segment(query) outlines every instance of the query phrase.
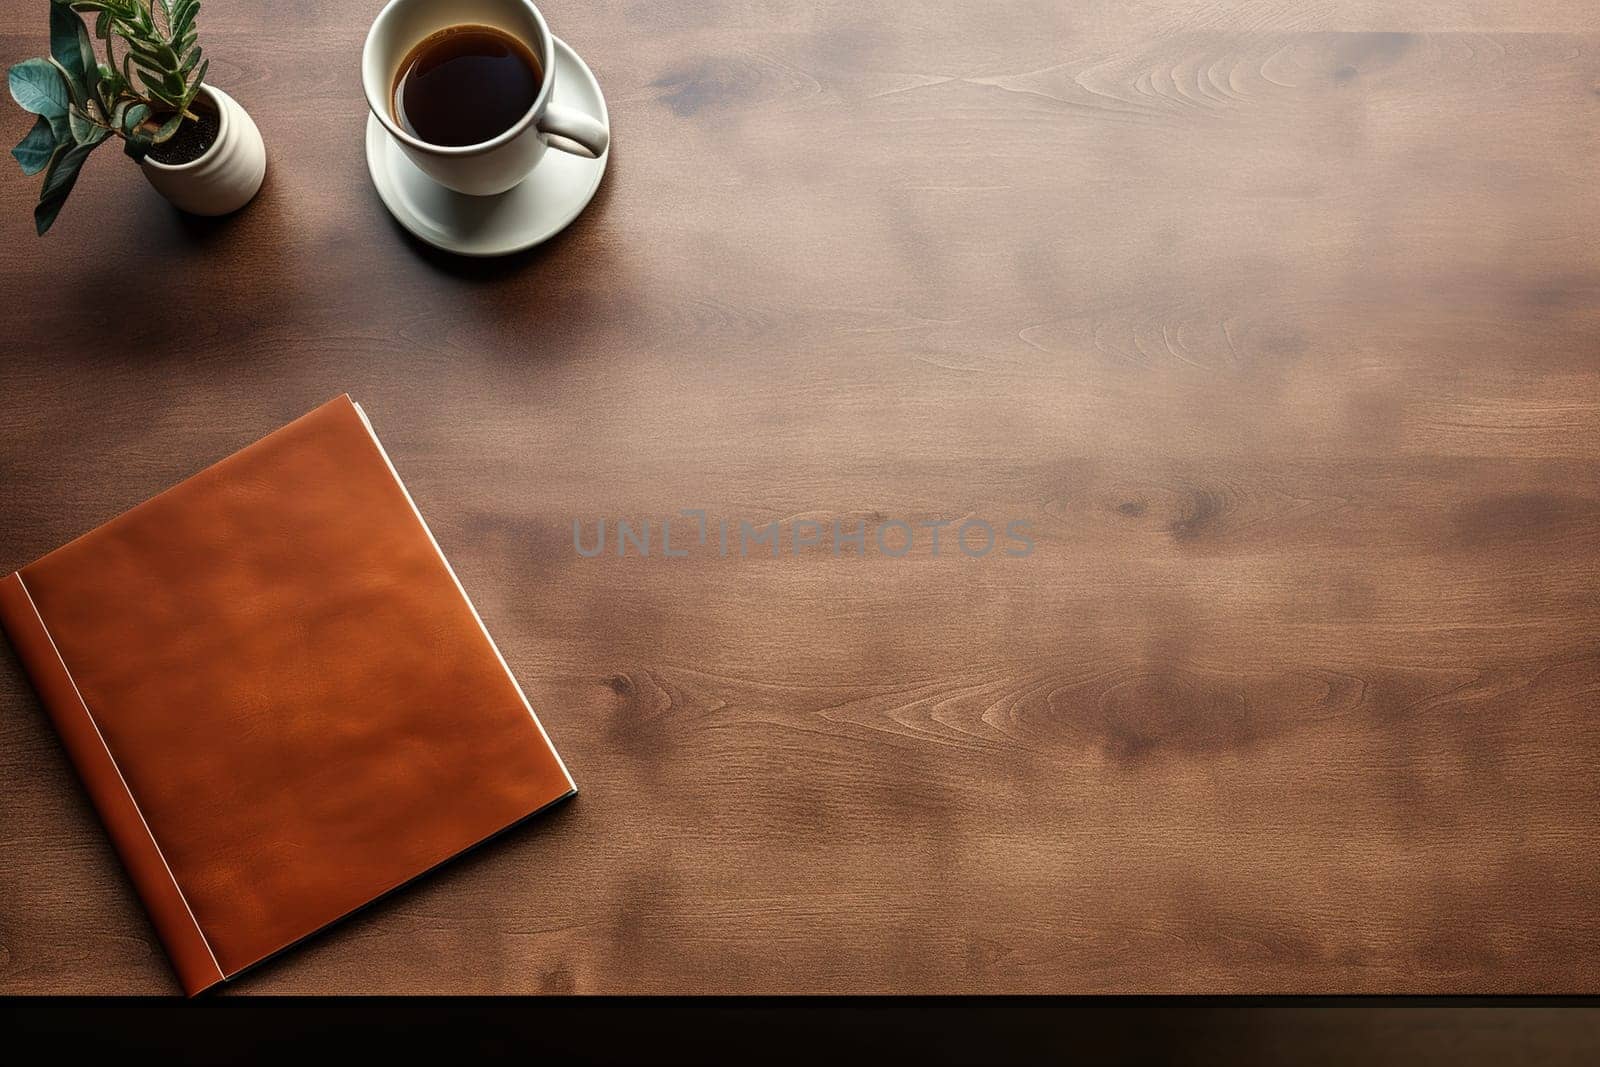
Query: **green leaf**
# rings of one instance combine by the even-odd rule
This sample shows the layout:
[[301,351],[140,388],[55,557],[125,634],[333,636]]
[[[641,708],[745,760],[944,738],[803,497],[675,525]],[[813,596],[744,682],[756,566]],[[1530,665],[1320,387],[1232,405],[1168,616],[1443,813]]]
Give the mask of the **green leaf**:
[[42,236],[51,227],[75,184],[82,166],[94,148],[94,144],[73,146],[53,156],[48,165],[39,201],[34,212],[37,233]]
[[67,106],[87,111],[90,107],[90,92],[87,85],[68,74],[66,67],[62,67],[52,55],[50,61],[61,76],[62,82],[66,82],[67,88]]
[[66,5],[52,3],[50,10],[50,39],[51,55],[67,73],[69,78],[81,84],[87,85],[90,73],[97,69],[93,45],[82,18]]
[[153,143],[158,144],[165,142],[175,135],[184,118],[183,114],[179,112],[167,120],[152,136]]
[[106,131],[104,127],[95,122],[86,112],[74,106],[69,113],[69,121],[70,131],[74,140],[77,144],[96,143],[104,137],[98,136]]
[[152,70],[159,72],[164,70],[156,53],[137,40],[131,40],[126,41],[129,52],[139,64]]
[[131,135],[149,118],[151,110],[147,104],[137,103],[127,109],[120,124],[124,132]]
[[84,81],[73,76],[52,56],[48,61],[55,67],[64,83],[69,95],[69,105],[75,105],[81,108],[85,108],[88,100],[88,88]]
[[182,100],[182,111],[190,111],[190,106],[203,88],[205,74],[208,68],[209,60],[205,60],[201,63],[199,68],[193,76]]
[[117,102],[123,99],[126,83],[121,74],[111,67],[102,65],[100,69],[100,78],[98,89],[103,112],[113,109],[117,106]]
[[35,174],[44,169],[60,144],[55,137],[50,121],[43,116],[38,116],[34,125],[26,136],[11,150],[11,154],[17,159],[25,175]]
[[162,78],[152,76],[148,71],[140,70],[138,74],[140,80],[145,86],[149,93],[159,101],[172,107],[176,107],[181,96],[181,92],[174,94],[167,91]]
[[33,58],[14,65],[8,70],[8,84],[13,100],[26,111],[52,119],[65,119],[69,101],[67,87],[59,70],[49,59]]

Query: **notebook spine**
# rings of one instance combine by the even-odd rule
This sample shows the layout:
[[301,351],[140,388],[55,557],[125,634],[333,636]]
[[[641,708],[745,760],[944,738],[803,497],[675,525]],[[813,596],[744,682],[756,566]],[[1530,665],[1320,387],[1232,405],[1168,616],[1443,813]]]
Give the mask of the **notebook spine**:
[[103,737],[58,650],[20,572],[0,579],[0,620],[51,719],[120,858],[149,913],[186,993],[192,996],[226,979]]

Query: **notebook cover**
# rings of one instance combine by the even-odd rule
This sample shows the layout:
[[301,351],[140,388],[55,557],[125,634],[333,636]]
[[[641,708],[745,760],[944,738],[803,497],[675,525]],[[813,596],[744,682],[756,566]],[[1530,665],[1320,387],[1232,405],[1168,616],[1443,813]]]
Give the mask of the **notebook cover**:
[[189,995],[234,975],[574,791],[574,784],[358,406],[344,395],[0,581],[0,617]]

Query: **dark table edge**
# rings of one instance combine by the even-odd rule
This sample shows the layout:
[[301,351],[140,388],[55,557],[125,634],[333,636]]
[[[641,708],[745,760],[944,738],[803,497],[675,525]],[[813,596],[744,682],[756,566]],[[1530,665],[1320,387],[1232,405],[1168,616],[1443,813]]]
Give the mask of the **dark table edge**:
[[503,1061],[817,1064],[835,1062],[1004,1063],[1325,1063],[1574,1064],[1600,1062],[1600,996],[1456,997],[1313,996],[1001,997],[271,997],[20,997],[0,999],[0,1022],[12,1043],[116,1062],[226,1063]]

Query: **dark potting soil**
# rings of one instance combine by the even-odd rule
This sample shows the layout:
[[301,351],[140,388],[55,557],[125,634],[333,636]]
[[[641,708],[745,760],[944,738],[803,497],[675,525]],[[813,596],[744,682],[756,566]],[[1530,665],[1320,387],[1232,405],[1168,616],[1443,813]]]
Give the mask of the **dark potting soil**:
[[181,165],[199,159],[212,145],[218,136],[220,125],[217,115],[209,111],[197,111],[197,120],[184,121],[172,138],[151,148],[147,156],[157,162],[169,165]]

